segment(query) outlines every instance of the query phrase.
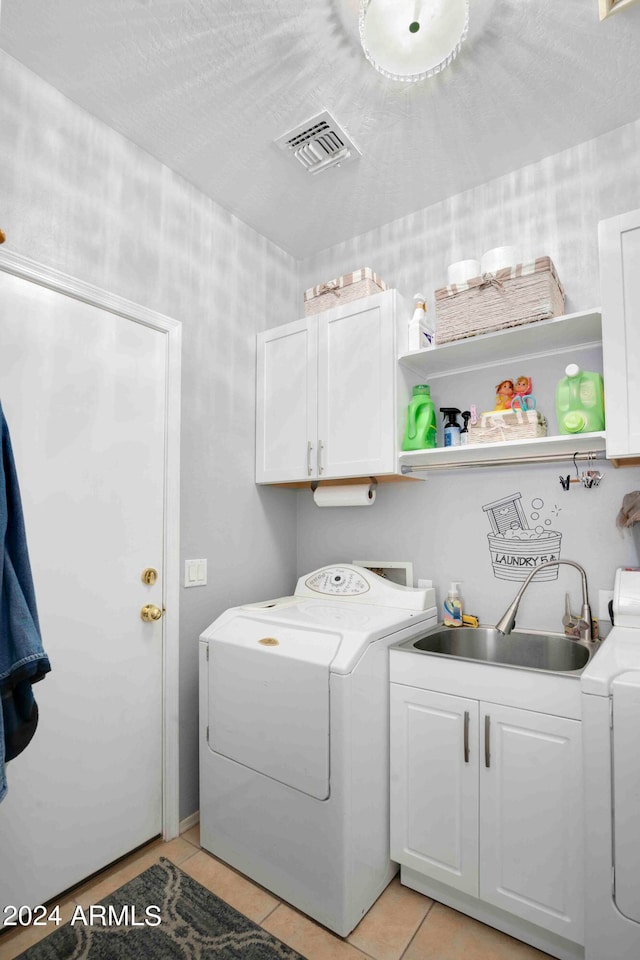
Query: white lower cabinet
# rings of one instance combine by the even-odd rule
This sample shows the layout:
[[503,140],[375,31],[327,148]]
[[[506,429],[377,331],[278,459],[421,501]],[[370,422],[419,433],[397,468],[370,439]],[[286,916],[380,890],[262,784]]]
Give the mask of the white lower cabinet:
[[[410,870],[576,944],[583,943],[582,790],[581,721],[391,683],[391,857]],[[485,922],[493,922],[490,911]]]

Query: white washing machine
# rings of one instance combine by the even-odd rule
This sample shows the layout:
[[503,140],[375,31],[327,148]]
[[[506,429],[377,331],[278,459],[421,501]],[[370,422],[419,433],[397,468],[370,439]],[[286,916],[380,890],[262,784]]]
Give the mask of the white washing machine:
[[581,676],[585,783],[585,960],[638,960],[640,956],[640,569],[619,569],[616,574],[613,606],[615,626]]
[[388,646],[436,624],[434,590],[402,587],[350,563],[325,567],[299,579],[293,596],[227,610],[200,637],[200,825],[202,846],[284,900],[342,936],[348,935],[398,870],[389,855],[389,823]]

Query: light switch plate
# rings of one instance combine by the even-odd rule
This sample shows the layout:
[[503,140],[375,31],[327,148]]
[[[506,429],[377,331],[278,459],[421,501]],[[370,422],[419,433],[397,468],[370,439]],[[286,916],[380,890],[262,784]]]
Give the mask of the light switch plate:
[[190,560],[185,560],[185,574],[184,587],[202,586],[207,584],[207,559],[192,559]]

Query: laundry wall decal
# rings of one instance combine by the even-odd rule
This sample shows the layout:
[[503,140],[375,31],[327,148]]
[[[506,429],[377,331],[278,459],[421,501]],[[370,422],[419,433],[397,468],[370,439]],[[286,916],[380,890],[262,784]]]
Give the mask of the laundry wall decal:
[[[560,558],[562,534],[552,528],[551,516],[558,517],[560,509],[556,504],[545,514],[545,502],[537,496],[530,501],[529,518],[525,513],[521,493],[517,492],[482,506],[491,525],[492,531],[488,536],[488,542],[494,576],[499,579],[523,581],[531,572],[544,563]],[[558,579],[558,566],[542,569],[536,579],[545,580]],[[529,525],[530,519],[535,526]]]

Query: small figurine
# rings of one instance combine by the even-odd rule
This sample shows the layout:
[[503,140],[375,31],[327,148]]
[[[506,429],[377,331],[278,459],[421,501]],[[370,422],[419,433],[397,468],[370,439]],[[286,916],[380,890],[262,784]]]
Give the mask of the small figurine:
[[514,387],[514,393],[521,396],[532,394],[532,381],[530,377],[525,376],[521,376],[516,379]]
[[498,411],[511,409],[511,404],[514,393],[514,385],[512,380],[505,380],[496,386],[496,398],[494,410]]
[[532,395],[532,381],[530,377],[525,376],[521,376],[516,379],[514,389],[514,395],[511,400],[511,405],[512,409],[530,410],[536,408],[536,404],[535,399]]

